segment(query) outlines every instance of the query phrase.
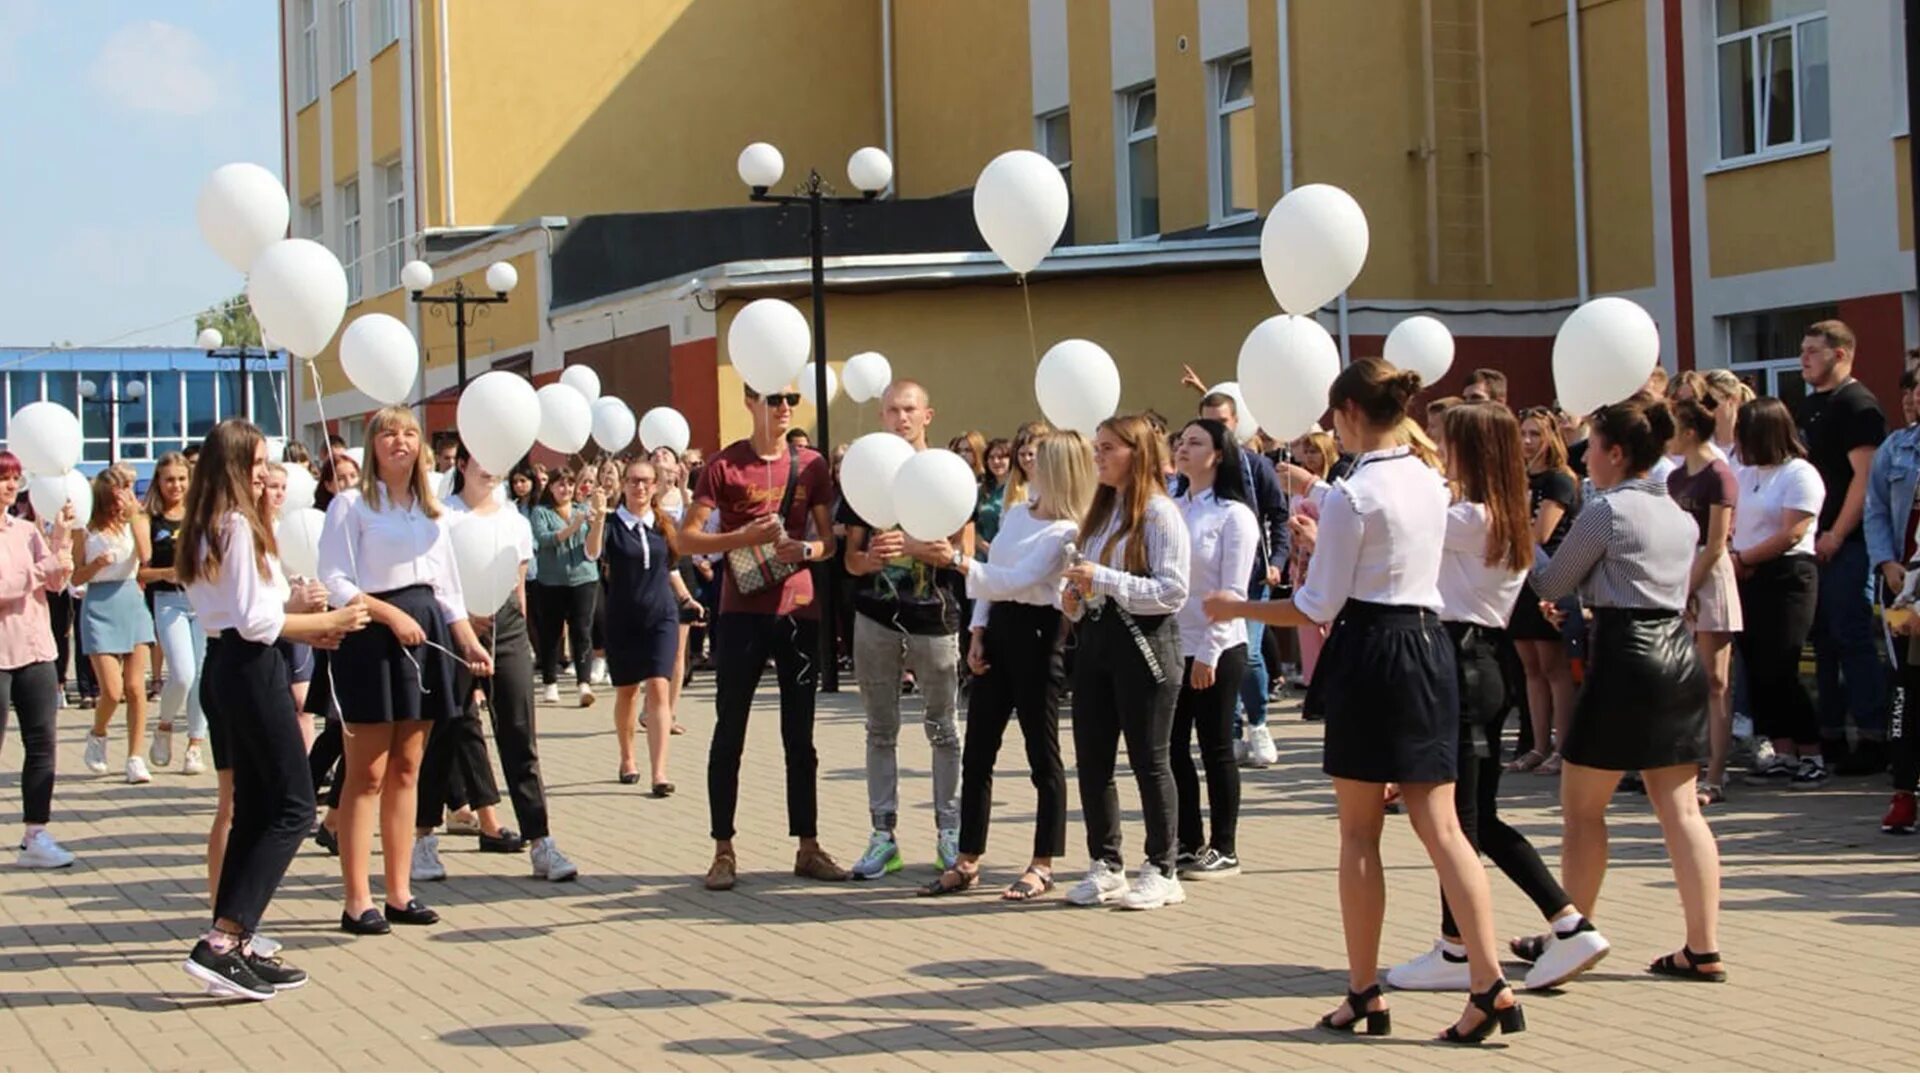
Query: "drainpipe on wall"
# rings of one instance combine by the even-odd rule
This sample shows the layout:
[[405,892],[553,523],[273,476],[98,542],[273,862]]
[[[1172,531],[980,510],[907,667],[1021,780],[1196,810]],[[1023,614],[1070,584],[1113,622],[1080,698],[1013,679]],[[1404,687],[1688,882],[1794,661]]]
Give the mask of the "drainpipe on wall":
[[450,63],[447,0],[438,0],[439,70],[443,167],[443,204],[448,228],[456,225],[454,167],[450,81]]
[[1290,79],[1290,0],[1276,0],[1278,27],[1278,60],[1280,132],[1280,150],[1282,158],[1282,195],[1294,188],[1294,158]]
[[881,19],[883,78],[883,127],[884,151],[896,167],[884,194],[890,196],[895,194],[898,176],[898,164],[895,154],[895,99],[893,21],[893,0],[879,0]]
[[1578,294],[1578,300],[1583,303],[1590,299],[1587,206],[1584,158],[1584,136],[1578,0],[1566,0],[1566,10],[1569,56],[1570,106]]
[[1348,293],[1344,291],[1338,296],[1337,307],[1337,319],[1340,354],[1343,368],[1352,362],[1351,352],[1350,329],[1348,310]]

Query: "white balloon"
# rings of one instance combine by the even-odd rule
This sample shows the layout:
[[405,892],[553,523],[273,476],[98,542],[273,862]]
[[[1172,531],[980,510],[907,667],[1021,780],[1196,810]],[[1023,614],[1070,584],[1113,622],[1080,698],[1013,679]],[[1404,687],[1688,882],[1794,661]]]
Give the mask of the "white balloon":
[[67,488],[67,500],[74,508],[75,520],[83,525],[90,519],[93,504],[92,485],[89,479],[76,469],[68,472],[65,477]]
[[811,331],[805,318],[795,306],[785,300],[767,298],[753,301],[744,307],[730,324],[727,337],[728,355],[734,367],[748,386],[761,395],[778,392],[794,380],[808,359],[811,349]]
[[1618,297],[1601,297],[1582,305],[1561,325],[1553,346],[1553,368],[1556,392],[1561,408],[1574,416],[1584,416],[1601,407],[1624,400],[1640,390],[1659,359],[1659,329],[1645,310],[1632,301]]
[[944,449],[930,449],[915,454],[898,468],[893,484],[892,501],[902,529],[912,538],[926,542],[948,538],[961,529],[973,515],[978,501],[978,483],[970,466],[956,454]]
[[219,330],[213,327],[206,327],[200,331],[196,337],[196,347],[205,350],[212,350],[220,348],[224,343],[223,336]]
[[1422,314],[1400,321],[1389,334],[1384,344],[1382,358],[1396,368],[1420,373],[1423,384],[1430,387],[1443,378],[1451,366],[1455,353],[1455,342],[1448,328],[1437,319]]
[[894,503],[894,480],[902,466],[916,454],[912,445],[900,437],[889,432],[877,432],[862,436],[850,445],[841,467],[841,486],[848,503],[864,522],[878,530],[891,528],[899,519]]
[[1109,354],[1097,344],[1083,339],[1069,339],[1056,344],[1043,355],[1035,372],[1035,394],[1043,414],[1054,427],[1079,432],[1091,439],[1100,424],[1116,413],[1121,395],[1121,383],[1117,367]]
[[591,434],[592,412],[588,400],[571,386],[556,382],[540,387],[537,392],[540,416],[537,439],[542,445],[564,454],[577,453],[586,443]]
[[591,403],[602,397],[602,384],[599,374],[593,369],[581,363],[565,367],[560,374],[559,382],[572,387]]
[[465,602],[470,613],[490,616],[501,608],[514,591],[520,562],[508,516],[513,511],[507,510],[487,515],[462,514],[448,533]]
[[1285,313],[1306,315],[1334,299],[1355,281],[1369,252],[1369,231],[1365,215],[1358,203],[1344,190],[1327,184],[1308,184],[1290,191],[1274,207],[1262,229],[1260,248],[1262,268],[1270,288]]
[[489,371],[472,380],[461,394],[456,411],[456,426],[469,453],[488,473],[504,476],[529,452],[539,432],[543,407],[536,391],[524,377],[510,371]]
[[81,428],[73,412],[56,402],[39,401],[25,405],[14,413],[9,423],[8,446],[20,459],[24,471],[29,475],[61,475],[73,469],[81,456]]
[[343,452],[353,460],[357,467],[364,470],[365,466],[364,457],[364,447],[349,447]]
[[57,520],[61,510],[69,500],[69,491],[66,474],[49,475],[30,475],[25,479],[30,504],[35,514],[40,520],[50,522]]
[[316,500],[317,482],[310,471],[303,464],[289,463],[286,468],[286,495],[281,511],[281,516],[301,510],[313,508]]
[[317,567],[319,538],[327,516],[317,509],[288,510],[275,525],[276,539],[283,568],[291,576],[311,578],[317,577]]
[[275,241],[256,257],[249,272],[247,294],[250,305],[264,333],[299,356],[311,358],[321,353],[331,340],[345,312],[348,291],[345,272],[331,250],[309,239],[296,238]]
[[850,400],[857,403],[863,403],[876,397],[893,381],[890,363],[885,356],[876,352],[863,352],[848,358],[842,372],[842,382]]
[[1287,441],[1309,431],[1328,407],[1328,392],[1340,369],[1339,349],[1325,329],[1310,317],[1281,314],[1259,323],[1244,341],[1239,354],[1237,371],[1241,392],[1268,434]]
[[666,406],[656,406],[643,415],[639,427],[639,436],[644,448],[650,451],[665,447],[672,449],[678,455],[684,455],[690,442],[690,427],[684,416],[674,408]]
[[1236,439],[1243,443],[1252,438],[1260,429],[1260,425],[1247,405],[1239,384],[1235,381],[1227,381],[1212,387],[1207,394],[1225,393],[1234,399],[1236,414],[1236,426],[1233,433]]
[[1059,240],[1069,212],[1069,192],[1057,166],[1044,156],[1030,150],[1012,150],[999,155],[983,169],[976,182],[972,203],[976,225],[991,249],[1017,274],[1027,274],[1035,268]]
[[625,449],[634,439],[636,432],[636,420],[630,408],[619,398],[604,396],[593,402],[591,433],[594,442],[606,453],[613,454]]
[[196,217],[203,237],[219,256],[241,274],[248,273],[253,262],[263,250],[286,235],[290,219],[290,205],[286,191],[277,177],[258,164],[232,163],[217,168],[203,184],[196,202]]
[[[810,362],[802,369],[798,382],[798,391],[806,402],[817,405],[816,396],[817,371],[815,362]],[[830,365],[825,368],[825,376],[827,387],[827,400],[830,405],[838,393],[838,381]]]
[[376,312],[358,316],[341,335],[339,352],[342,369],[355,387],[383,405],[403,404],[410,397],[419,371],[419,347],[408,327],[398,319],[386,314]]

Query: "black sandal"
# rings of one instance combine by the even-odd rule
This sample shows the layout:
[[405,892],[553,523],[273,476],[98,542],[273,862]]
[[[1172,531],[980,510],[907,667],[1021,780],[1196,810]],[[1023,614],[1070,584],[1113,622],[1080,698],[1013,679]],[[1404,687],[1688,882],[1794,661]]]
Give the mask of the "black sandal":
[[[1001,898],[1010,902],[1024,902],[1033,900],[1051,891],[1055,880],[1050,869],[1031,864],[1023,872],[1021,878],[1017,880],[1004,891]],[[1025,880],[1029,874],[1040,880],[1037,888]]]
[[[970,872],[964,872],[956,868],[951,868],[943,872],[940,877],[920,889],[918,895],[922,897],[935,897],[955,894],[969,890],[978,882],[980,874],[977,866]],[[957,879],[957,883],[949,884],[950,877]]]
[[1517,999],[1505,1008],[1498,1007],[1497,1002],[1500,994],[1508,989],[1505,979],[1498,979],[1486,992],[1469,994],[1469,1005],[1483,1012],[1483,1019],[1468,1032],[1460,1032],[1457,1022],[1440,1035],[1438,1041],[1456,1044],[1478,1044],[1484,1042],[1497,1025],[1503,1035],[1524,1032],[1526,1028],[1524,1012]]
[[1515,957],[1530,964],[1538,961],[1554,938],[1550,933],[1512,939],[1509,944],[1510,950]]
[[[1319,1029],[1349,1034],[1363,1034],[1369,1036],[1386,1036],[1391,1034],[1390,1009],[1383,1009],[1376,1012],[1367,1011],[1368,1004],[1382,996],[1381,986],[1377,983],[1364,991],[1356,993],[1350,990],[1346,996],[1346,1003],[1352,1015],[1343,1023],[1333,1021],[1338,1009],[1320,1018],[1316,1025]],[[1354,1029],[1364,1018],[1366,1031],[1358,1032]]]
[[[1710,972],[1700,970],[1701,965],[1722,963],[1720,954],[1716,952],[1696,954],[1684,944],[1679,954],[1669,954],[1659,958],[1649,965],[1648,970],[1651,974],[1700,982],[1725,983],[1728,977],[1725,970]],[[1676,960],[1676,955],[1684,956],[1688,966],[1681,966]]]

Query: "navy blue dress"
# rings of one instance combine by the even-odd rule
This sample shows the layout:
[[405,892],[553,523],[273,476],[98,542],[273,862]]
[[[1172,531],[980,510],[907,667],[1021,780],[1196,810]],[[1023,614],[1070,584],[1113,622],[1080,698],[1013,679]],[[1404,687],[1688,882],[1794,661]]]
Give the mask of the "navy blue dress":
[[614,686],[632,686],[650,678],[672,678],[679,640],[679,606],[667,577],[674,570],[664,536],[650,527],[630,527],[618,512],[610,515],[605,527],[604,556],[610,573],[606,583],[607,617],[606,640],[609,675]]

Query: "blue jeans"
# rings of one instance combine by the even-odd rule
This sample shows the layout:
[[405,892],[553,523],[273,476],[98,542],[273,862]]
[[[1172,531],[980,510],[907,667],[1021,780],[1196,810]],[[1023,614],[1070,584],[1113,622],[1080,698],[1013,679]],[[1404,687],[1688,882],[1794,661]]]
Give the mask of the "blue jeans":
[[[1266,624],[1248,618],[1245,622],[1248,638],[1247,649],[1248,655],[1246,671],[1240,687],[1240,699],[1235,718],[1235,736],[1241,738],[1243,725],[1250,727],[1264,727],[1267,723],[1267,701],[1270,678],[1262,651],[1262,643],[1266,628]],[[1265,600],[1268,595],[1267,587],[1263,585],[1249,593],[1249,600]]]
[[168,591],[155,594],[154,606],[156,636],[165,660],[165,683],[161,694],[159,718],[164,723],[170,723],[185,709],[189,740],[206,740],[207,722],[202,709],[199,691],[200,676],[205,662],[206,638],[184,593]]
[[1845,740],[1847,715],[1851,714],[1857,731],[1862,739],[1884,740],[1887,726],[1887,681],[1875,643],[1879,637],[1868,597],[1870,571],[1865,543],[1857,532],[1820,571],[1817,609],[1811,638],[1815,649],[1820,729],[1822,740]]

